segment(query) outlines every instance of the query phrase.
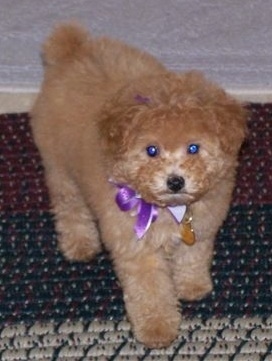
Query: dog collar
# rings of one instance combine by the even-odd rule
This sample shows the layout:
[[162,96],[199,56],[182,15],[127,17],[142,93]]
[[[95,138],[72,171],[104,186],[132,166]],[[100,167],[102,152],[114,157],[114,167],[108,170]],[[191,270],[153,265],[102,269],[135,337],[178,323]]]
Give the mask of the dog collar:
[[[141,239],[146,233],[150,227],[153,222],[155,222],[158,216],[158,207],[155,205],[147,202],[138,195],[134,190],[129,187],[125,185],[116,184],[118,191],[115,200],[120,210],[125,212],[130,210],[135,209],[137,218],[134,227],[135,234],[136,234],[138,239]],[[192,245],[195,241],[194,232],[192,228],[192,217],[186,215],[187,211],[187,207],[184,205],[180,205],[182,206],[168,207],[167,208],[176,221],[177,223],[181,224],[180,230],[180,234],[183,241],[188,245]]]

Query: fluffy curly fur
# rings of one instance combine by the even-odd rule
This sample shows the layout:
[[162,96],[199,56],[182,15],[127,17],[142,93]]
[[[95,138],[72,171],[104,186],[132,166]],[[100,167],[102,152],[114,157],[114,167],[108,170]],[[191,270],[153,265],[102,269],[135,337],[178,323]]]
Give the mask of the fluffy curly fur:
[[[77,25],[67,24],[58,27],[44,44],[43,53],[45,72],[42,88],[32,112],[32,126],[35,139],[43,159],[59,240],[59,247],[69,260],[89,260],[101,250],[101,240],[112,257],[115,269],[123,289],[126,309],[137,339],[150,347],[163,347],[168,345],[176,338],[181,320],[178,299],[192,300],[199,299],[212,290],[210,268],[215,236],[227,213],[234,185],[237,155],[245,134],[245,112],[242,106],[218,87],[212,84],[196,71],[180,74],[171,72],[150,55],[115,40],[104,38],[93,38]],[[159,215],[144,237],[138,241],[133,230],[135,219],[130,213],[120,211],[115,201],[117,189],[108,179],[129,186],[139,193],[146,201],[159,206]],[[192,247],[180,240],[180,227],[165,207],[186,204],[192,213],[196,242]],[[172,176],[182,178],[183,183],[180,189],[170,190],[167,180]],[[145,148],[154,144],[160,151],[154,158],[147,155]],[[200,146],[198,154],[188,154],[187,147],[193,143]]]

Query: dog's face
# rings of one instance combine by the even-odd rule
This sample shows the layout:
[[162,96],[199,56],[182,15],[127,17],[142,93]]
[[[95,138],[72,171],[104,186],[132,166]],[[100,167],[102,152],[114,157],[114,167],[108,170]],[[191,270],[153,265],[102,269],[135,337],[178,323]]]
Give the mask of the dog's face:
[[[125,113],[130,113],[130,120],[125,116],[119,115],[119,122],[109,131],[107,140],[110,152],[110,176],[115,182],[128,185],[141,195],[146,201],[164,207],[191,203],[199,199],[218,183],[223,182],[226,177],[233,177],[236,162],[236,158],[244,133],[244,124],[238,125],[242,117],[242,111],[234,116],[233,111],[228,112],[227,107],[201,106],[194,104],[172,104],[152,106],[151,99],[142,96],[143,104],[131,107]],[[235,121],[235,126],[233,122],[235,117],[240,120]],[[236,134],[233,134],[233,126],[236,130]]]
[[[126,183],[138,192],[147,201],[161,206],[183,204],[189,203],[197,199],[207,191],[222,168],[223,162],[217,138],[210,136],[213,129],[207,129],[204,119],[195,119],[194,115],[185,118],[182,114],[167,119],[167,114],[155,115],[144,115],[133,131],[134,135],[129,135],[127,147],[120,159],[115,165],[113,177],[122,183]],[[192,117],[197,123],[192,126]]]

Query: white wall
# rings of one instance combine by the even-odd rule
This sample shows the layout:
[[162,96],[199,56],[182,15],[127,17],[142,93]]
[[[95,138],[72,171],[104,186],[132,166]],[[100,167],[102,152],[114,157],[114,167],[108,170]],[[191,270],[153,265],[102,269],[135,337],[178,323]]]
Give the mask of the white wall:
[[[0,0],[0,94],[0,109],[10,102],[13,106],[15,98],[23,108],[28,106],[28,93],[37,91],[42,78],[42,69],[39,55],[40,45],[56,23],[70,19],[76,20],[85,25],[96,35],[106,34],[123,40],[149,51],[163,61],[169,68],[179,71],[191,69],[199,69],[228,90],[239,94],[246,92],[246,97],[262,95],[269,97],[272,93],[272,0],[77,0]],[[13,96],[20,93],[20,99]]]

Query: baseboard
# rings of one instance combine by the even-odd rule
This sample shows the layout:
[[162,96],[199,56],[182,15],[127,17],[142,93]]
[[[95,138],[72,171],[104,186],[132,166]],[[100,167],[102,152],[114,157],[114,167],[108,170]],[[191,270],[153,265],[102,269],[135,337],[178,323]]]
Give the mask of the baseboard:
[[[21,90],[6,89],[0,90],[0,114],[9,113],[26,112],[30,110],[36,98],[38,90],[33,88],[28,90],[23,89]],[[266,90],[247,90],[231,89],[227,89],[227,92],[231,94],[235,97],[243,102],[267,103],[272,102],[272,89]]]
[[21,92],[20,90],[16,91],[1,91],[0,89],[0,114],[8,113],[12,113],[27,112],[31,109],[33,105],[37,95],[37,90],[33,89],[29,91],[22,90]]
[[232,95],[239,100],[243,102],[260,103],[271,103],[272,101],[272,89],[250,89],[252,90],[244,89],[232,89],[230,88],[226,90],[228,93]]

